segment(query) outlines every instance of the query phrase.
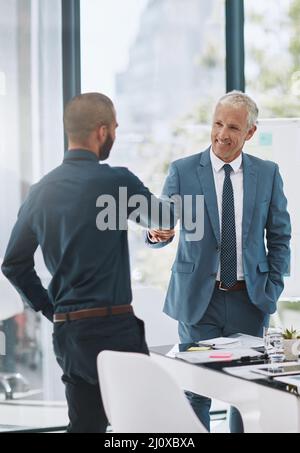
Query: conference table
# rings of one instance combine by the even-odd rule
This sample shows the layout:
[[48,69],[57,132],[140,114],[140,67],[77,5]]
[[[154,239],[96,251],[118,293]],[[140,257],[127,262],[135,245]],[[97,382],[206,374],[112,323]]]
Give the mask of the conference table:
[[[251,433],[279,433],[300,432],[300,387],[280,382],[271,377],[261,375],[253,372],[253,362],[237,360],[216,361],[201,363],[191,363],[175,355],[173,350],[184,351],[196,344],[186,344],[158,346],[149,348],[153,359],[169,372],[183,389],[225,402],[237,408],[241,413],[244,425],[244,431]],[[254,366],[268,362],[263,359]]]

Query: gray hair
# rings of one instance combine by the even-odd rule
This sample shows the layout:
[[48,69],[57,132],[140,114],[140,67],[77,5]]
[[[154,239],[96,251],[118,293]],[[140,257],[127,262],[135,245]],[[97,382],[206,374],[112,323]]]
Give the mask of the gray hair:
[[249,129],[253,126],[256,125],[259,112],[258,108],[255,102],[249,96],[242,92],[237,90],[229,92],[220,98],[218,104],[225,104],[238,107],[239,106],[244,106],[248,113],[248,120],[247,124]]

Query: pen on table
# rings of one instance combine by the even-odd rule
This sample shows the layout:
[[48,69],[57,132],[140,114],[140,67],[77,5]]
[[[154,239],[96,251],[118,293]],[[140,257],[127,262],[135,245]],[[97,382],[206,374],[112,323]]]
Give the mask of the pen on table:
[[240,361],[244,362],[248,362],[263,361],[267,358],[267,355],[265,354],[261,355],[253,356],[244,356],[240,357]]
[[198,346],[207,347],[211,349],[215,349],[215,344],[204,343],[198,342],[197,343]]

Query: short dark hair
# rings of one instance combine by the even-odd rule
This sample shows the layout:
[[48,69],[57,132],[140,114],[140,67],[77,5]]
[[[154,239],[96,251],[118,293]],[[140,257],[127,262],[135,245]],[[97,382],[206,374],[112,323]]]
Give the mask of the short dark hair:
[[66,105],[64,116],[64,125],[65,131],[69,138],[69,139],[81,142],[85,141],[96,128],[102,125],[110,126],[115,118],[114,105],[110,98],[100,93],[85,93],[75,97]]

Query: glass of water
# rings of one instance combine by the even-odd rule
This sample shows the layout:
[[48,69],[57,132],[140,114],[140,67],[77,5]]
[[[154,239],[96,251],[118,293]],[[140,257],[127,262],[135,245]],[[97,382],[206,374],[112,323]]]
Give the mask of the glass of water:
[[265,352],[268,356],[271,363],[278,363],[283,362],[285,358],[284,351],[284,345],[282,333],[282,328],[278,327],[264,327],[264,344]]

